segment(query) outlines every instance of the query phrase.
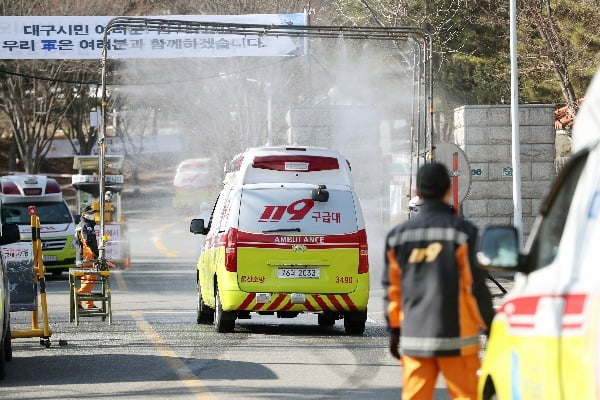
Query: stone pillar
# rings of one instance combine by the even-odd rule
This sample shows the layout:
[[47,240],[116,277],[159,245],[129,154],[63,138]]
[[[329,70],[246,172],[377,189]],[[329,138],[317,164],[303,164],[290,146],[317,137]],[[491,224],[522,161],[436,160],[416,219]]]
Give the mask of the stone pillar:
[[[470,164],[472,181],[470,192],[463,204],[464,215],[480,227],[497,224],[513,224],[512,172],[510,106],[506,105],[495,106],[465,106],[455,109],[454,122],[454,140],[465,152]],[[521,105],[519,113],[520,127],[522,210],[523,220],[523,235],[527,237],[544,198],[549,191],[555,175],[555,152],[554,105]]]

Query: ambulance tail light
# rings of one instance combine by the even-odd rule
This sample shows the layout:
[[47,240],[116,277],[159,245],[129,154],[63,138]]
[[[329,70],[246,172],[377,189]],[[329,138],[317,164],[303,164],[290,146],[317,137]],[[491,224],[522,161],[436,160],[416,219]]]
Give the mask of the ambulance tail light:
[[52,179],[48,179],[46,185],[45,192],[46,194],[50,194],[61,193],[61,190],[60,186],[56,180]]
[[10,181],[2,181],[1,183],[2,193],[6,195],[21,195],[21,194],[16,184]]
[[238,231],[234,228],[230,228],[227,234],[225,250],[225,269],[230,272],[237,272],[237,241]]
[[359,247],[359,259],[358,274],[363,274],[369,272],[368,251],[368,247],[366,231],[367,230],[363,229],[358,231]]

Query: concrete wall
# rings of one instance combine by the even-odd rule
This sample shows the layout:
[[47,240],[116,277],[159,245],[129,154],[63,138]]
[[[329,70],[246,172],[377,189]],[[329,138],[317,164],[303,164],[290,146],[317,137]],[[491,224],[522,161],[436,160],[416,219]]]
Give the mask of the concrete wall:
[[[499,105],[495,106],[464,106],[454,110],[454,140],[465,152],[471,166],[471,190],[463,204],[463,214],[481,228],[493,224],[513,224],[513,210],[511,140],[510,106]],[[519,113],[520,127],[522,210],[523,220],[523,232],[526,237],[529,233],[534,220],[539,211],[542,200],[548,192],[555,175],[555,150],[554,105],[521,105]]]

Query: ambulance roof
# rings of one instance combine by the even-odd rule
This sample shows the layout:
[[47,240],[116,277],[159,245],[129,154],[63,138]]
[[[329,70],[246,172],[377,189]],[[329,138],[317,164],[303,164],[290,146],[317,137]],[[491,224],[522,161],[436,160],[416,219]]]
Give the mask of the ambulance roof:
[[318,185],[344,185],[349,187],[353,186],[349,162],[338,152],[331,149],[312,147],[272,146],[268,147],[251,148],[233,158],[229,166],[226,170],[227,175],[224,183],[234,185],[241,185],[261,183],[308,183]]
[[572,150],[574,153],[600,140],[600,69],[595,75],[588,88],[581,108],[577,114],[574,124]]
[[62,200],[62,195],[61,188],[57,181],[42,175],[8,175],[0,177],[0,195],[3,201],[8,202],[21,202],[26,200],[37,201],[58,201]]

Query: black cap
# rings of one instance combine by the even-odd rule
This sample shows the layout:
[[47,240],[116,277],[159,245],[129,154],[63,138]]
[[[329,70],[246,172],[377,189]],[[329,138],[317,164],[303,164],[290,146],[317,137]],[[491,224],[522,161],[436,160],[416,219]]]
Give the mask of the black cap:
[[94,211],[91,205],[87,205],[89,206],[84,207],[82,211],[82,215],[84,213],[89,213],[94,212]]
[[450,179],[449,172],[445,165],[437,162],[426,164],[420,167],[417,173],[417,190],[421,197],[426,198],[434,198],[432,199],[442,198],[450,186]]

